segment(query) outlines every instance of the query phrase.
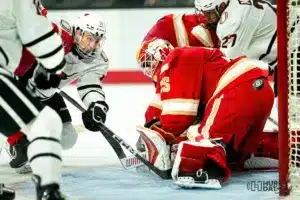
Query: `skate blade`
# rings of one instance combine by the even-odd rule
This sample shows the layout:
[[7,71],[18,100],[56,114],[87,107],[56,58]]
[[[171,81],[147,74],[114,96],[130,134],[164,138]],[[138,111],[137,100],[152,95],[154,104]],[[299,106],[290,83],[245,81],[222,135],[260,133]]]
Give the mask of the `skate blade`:
[[195,182],[188,179],[186,179],[182,178],[178,180],[174,182],[174,183],[180,187],[188,189],[196,188],[195,189],[199,188],[208,189],[221,189],[222,187],[219,181],[215,179],[211,179],[206,181],[205,183]]

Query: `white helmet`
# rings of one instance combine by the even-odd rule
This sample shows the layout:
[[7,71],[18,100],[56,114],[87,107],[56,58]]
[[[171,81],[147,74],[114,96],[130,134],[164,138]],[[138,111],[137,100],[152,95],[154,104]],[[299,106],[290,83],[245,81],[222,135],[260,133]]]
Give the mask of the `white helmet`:
[[218,10],[219,6],[224,2],[226,4],[230,1],[228,0],[196,0],[194,1],[195,7],[196,9],[200,11],[206,11],[214,9]]
[[106,38],[106,24],[102,18],[100,16],[88,14],[84,14],[83,16],[78,17],[78,18],[74,24],[74,28],[73,26],[74,31],[75,49],[80,56],[84,58],[93,58],[96,56],[96,52],[100,50],[103,46],[104,42]]

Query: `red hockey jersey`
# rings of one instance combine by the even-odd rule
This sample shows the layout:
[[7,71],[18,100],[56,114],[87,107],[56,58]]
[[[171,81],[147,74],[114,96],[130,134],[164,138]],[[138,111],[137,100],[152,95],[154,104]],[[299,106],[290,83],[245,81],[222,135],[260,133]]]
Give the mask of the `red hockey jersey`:
[[198,15],[198,21],[196,14],[171,14],[166,16],[157,21],[157,22],[150,30],[145,37],[143,41],[146,41],[156,37],[162,39],[169,41],[174,47],[195,46],[209,47],[213,47],[218,48],[218,38],[216,34],[216,30],[211,30],[206,28],[206,21],[203,15]]
[[[199,16],[198,20],[196,14],[171,14],[166,16],[157,21],[157,22],[150,30],[145,37],[143,41],[149,40],[153,38],[158,38],[163,39],[168,41],[175,47],[195,46],[204,47],[211,47],[218,48],[218,38],[216,34],[216,30],[209,29],[205,28],[207,23],[203,15],[197,15]],[[145,113],[146,124],[154,118],[160,115],[160,97],[156,95],[152,100],[151,104],[148,108]]]
[[252,61],[250,61],[245,57],[240,57],[232,61],[227,59],[220,50],[200,47],[184,47],[173,50],[161,66],[156,70],[155,74],[157,77],[156,94],[160,96],[160,106],[156,108],[162,113],[158,116],[161,122],[161,128],[177,137],[185,131],[194,121],[198,113],[199,104],[207,105],[212,98],[225,89],[229,89],[247,81],[260,77],[267,77],[267,72],[264,71]]

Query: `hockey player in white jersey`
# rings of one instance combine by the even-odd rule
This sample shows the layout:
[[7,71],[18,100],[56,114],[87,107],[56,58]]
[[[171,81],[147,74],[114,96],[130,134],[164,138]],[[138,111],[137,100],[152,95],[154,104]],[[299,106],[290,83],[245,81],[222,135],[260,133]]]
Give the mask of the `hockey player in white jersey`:
[[[59,82],[58,76],[60,72],[65,66],[64,51],[61,39],[57,34],[53,32],[50,22],[44,17],[40,15],[40,2],[37,0],[0,0],[0,87],[0,132],[6,136],[9,136],[13,133],[20,130],[24,130],[30,143],[28,147],[28,156],[33,172],[33,179],[36,184],[37,192],[37,199],[50,200],[61,200],[65,199],[59,189],[61,174],[61,148],[60,141],[62,129],[62,124],[61,120],[56,112],[48,106],[43,105],[37,98],[32,96],[29,88],[28,90],[12,75],[19,64],[22,57],[23,48],[26,48],[37,58],[38,65],[34,72],[32,80],[35,87],[45,89],[58,86]],[[7,190],[1,190],[0,199],[13,199],[15,195]]]
[[[86,128],[91,131],[98,131],[100,121],[104,123],[106,119],[106,113],[109,107],[105,100],[105,94],[102,88],[102,80],[106,75],[108,68],[108,60],[102,48],[106,38],[106,27],[105,23],[100,16],[86,14],[79,17],[74,24],[61,19],[60,25],[53,24],[54,30],[58,32],[61,36],[65,47],[65,56],[67,64],[61,75],[61,82],[58,88],[62,88],[77,79],[79,80],[76,85],[79,94],[84,104],[88,109],[82,115],[82,119]],[[62,145],[63,149],[67,150],[73,147],[77,139],[77,133],[71,123],[71,116],[61,95],[56,92],[56,89],[50,89],[46,90],[36,89],[37,96],[47,105],[54,109],[60,116],[63,122]],[[26,138],[22,132],[18,132],[8,138],[9,147],[8,152],[13,155],[10,164],[11,168],[16,168],[18,173],[25,173],[30,172],[30,168],[25,165],[27,158],[25,154],[28,142]],[[33,84],[30,78],[32,76],[30,70],[21,78],[26,84],[29,78],[29,84]],[[25,70],[18,69],[20,72]],[[27,66],[21,66],[22,69]]]
[[[231,59],[233,59],[239,56],[246,56],[253,59],[261,60],[269,64],[269,75],[273,75],[274,79],[274,89],[275,97],[277,96],[277,72],[276,68],[277,64],[277,19],[276,8],[268,2],[263,0],[194,0],[196,12],[203,13],[208,23],[210,28],[215,28],[218,37],[220,41],[220,49],[225,55]],[[277,98],[275,98],[274,105],[273,109],[277,110]]]
[[267,62],[273,69],[277,63],[277,40],[276,31],[277,27],[276,14],[276,8],[274,7],[268,2],[261,0],[195,0],[195,4],[196,12],[201,12],[203,13],[211,28],[216,28],[218,37],[221,42],[220,48],[227,57],[233,59],[239,56],[245,56]]

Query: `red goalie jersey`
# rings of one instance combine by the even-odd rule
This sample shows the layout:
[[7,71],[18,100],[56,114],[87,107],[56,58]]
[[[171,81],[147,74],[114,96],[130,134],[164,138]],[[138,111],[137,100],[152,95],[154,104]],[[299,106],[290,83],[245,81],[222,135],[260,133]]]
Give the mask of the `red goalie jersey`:
[[[154,48],[154,42],[149,44],[145,56],[141,58],[145,71],[153,69],[156,80],[156,93],[158,98],[160,114],[156,116],[160,123],[156,123],[147,126],[163,137],[168,144],[178,143],[182,134],[187,133],[187,140],[178,144],[178,149],[172,171],[172,176],[175,181],[179,177],[178,173],[194,173],[201,169],[210,170],[207,164],[214,167],[216,163],[224,174],[220,175],[226,182],[230,176],[230,170],[227,163],[229,158],[234,158],[229,153],[236,153],[238,162],[244,161],[246,156],[256,152],[262,141],[266,137],[263,133],[263,128],[272,108],[274,99],[274,93],[267,79],[268,72],[264,70],[268,67],[266,63],[244,57],[240,57],[231,61],[218,49],[195,47],[176,48],[168,54],[167,46],[157,42],[161,46]],[[202,116],[197,130],[191,132],[187,131],[198,115]],[[163,62],[158,64],[158,55],[164,56],[164,52],[168,55]],[[204,110],[199,110],[200,105],[204,105]],[[154,54],[157,60],[150,60]],[[263,150],[267,149],[266,145],[262,146]],[[208,172],[209,177],[215,174]]]
[[206,28],[207,22],[202,14],[172,14],[165,16],[158,21],[150,30],[145,37],[143,41],[147,41],[153,38],[163,39],[170,42],[174,47],[194,46],[207,47],[213,47],[218,48],[218,38],[216,34],[216,30],[211,30]]
[[[216,34],[216,30],[206,28],[207,22],[202,14],[172,14],[165,16],[158,21],[149,31],[145,37],[142,44],[155,38],[163,39],[171,43],[173,47],[197,46],[202,47],[209,47],[218,48],[218,38]],[[158,102],[156,101],[156,97],[154,97],[152,104],[147,110],[145,115],[146,119],[146,124],[153,119],[153,114],[160,114],[160,110],[157,110]]]
[[[183,133],[194,121],[199,113],[199,105],[205,105],[205,111],[199,115],[203,116],[197,137],[212,138],[223,138],[223,142],[229,144],[234,137],[234,148],[238,149],[247,133],[250,137],[249,131],[261,134],[266,120],[270,113],[273,103],[273,92],[266,78],[268,74],[261,68],[268,67],[263,63],[249,60],[243,56],[230,62],[219,49],[213,49],[190,47],[176,49],[171,52],[163,64],[159,66],[155,73],[157,77],[156,92],[160,97],[160,105],[161,113],[159,117],[161,124],[160,128],[165,132],[164,136],[167,141],[171,142]],[[253,143],[256,137],[252,135]]]
[[[230,170],[228,166],[228,160],[234,159],[238,163],[244,161],[251,154],[256,153],[260,146],[262,152],[277,153],[267,150],[271,145],[265,145],[262,141],[268,139],[277,139],[263,134],[263,128],[272,108],[274,99],[274,93],[267,79],[267,63],[242,57],[230,60],[218,49],[199,47],[186,47],[173,49],[171,45],[161,40],[149,41],[148,47],[140,54],[140,64],[146,74],[156,79],[157,109],[161,111],[156,117],[159,122],[149,123],[147,127],[153,130],[155,134],[159,134],[167,144],[174,144],[179,143],[172,171],[172,178],[182,185],[186,184],[186,179],[179,179],[190,173],[196,173],[200,170],[204,170],[208,173],[209,179],[214,179],[215,174],[223,179],[221,182],[229,180]],[[194,122],[197,116],[201,116],[198,129],[191,131],[187,130]],[[181,136],[186,132],[187,138],[182,142]],[[199,110],[200,106],[204,104],[204,110]],[[146,137],[147,147],[151,146]]]

